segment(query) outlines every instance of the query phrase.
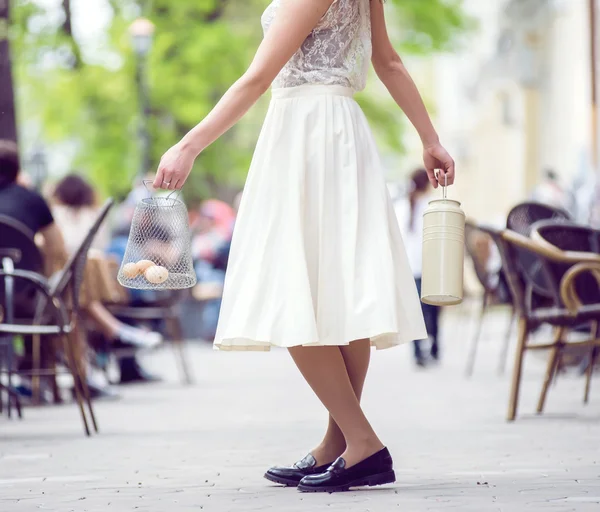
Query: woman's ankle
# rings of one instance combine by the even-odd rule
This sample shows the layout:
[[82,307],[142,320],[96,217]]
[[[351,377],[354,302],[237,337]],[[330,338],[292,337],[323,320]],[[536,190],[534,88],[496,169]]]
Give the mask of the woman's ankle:
[[385,448],[385,446],[377,437],[360,442],[349,443],[346,449],[341,456],[345,459],[347,466],[345,467],[350,467],[378,452]]
[[325,441],[310,452],[317,461],[317,465],[321,465],[328,464],[336,460],[346,449],[346,444],[334,443],[329,443]]

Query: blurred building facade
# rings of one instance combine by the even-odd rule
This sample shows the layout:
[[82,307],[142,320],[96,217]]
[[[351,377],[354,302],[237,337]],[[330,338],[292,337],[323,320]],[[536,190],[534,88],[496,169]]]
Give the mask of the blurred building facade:
[[[466,11],[477,20],[478,28],[467,36],[459,51],[408,64],[429,103],[444,143],[455,157],[461,175],[454,193],[462,201],[469,216],[483,222],[503,218],[511,206],[528,197],[545,169],[554,169],[565,185],[588,192],[594,189],[595,175],[591,165],[592,136],[590,14],[588,0],[464,0]],[[409,167],[420,160],[419,140],[410,140],[411,152],[402,166]]]

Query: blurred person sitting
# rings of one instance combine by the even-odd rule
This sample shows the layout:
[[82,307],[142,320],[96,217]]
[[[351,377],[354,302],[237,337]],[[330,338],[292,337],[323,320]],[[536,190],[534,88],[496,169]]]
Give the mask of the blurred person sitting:
[[[228,263],[232,237],[230,235],[226,241],[220,245],[215,256],[213,264],[214,268],[226,272]],[[243,191],[241,191],[236,196],[233,203],[233,210],[234,216],[230,223],[231,228],[230,230],[232,235],[236,218],[240,207]]]
[[[423,216],[428,204],[428,197],[431,187],[426,169],[419,168],[412,173],[410,178],[408,196],[407,200],[397,202],[395,208],[396,214],[403,237],[409,261],[415,280],[419,294],[421,293],[422,270]],[[439,359],[439,341],[438,337],[440,308],[420,302],[429,338],[431,342],[430,351],[431,358],[436,361]],[[418,366],[425,367],[427,360],[423,353],[422,343],[426,340],[413,340],[415,362]]]
[[[67,262],[68,254],[62,234],[47,203],[40,194],[24,186],[27,182],[21,179],[17,144],[6,141],[0,141],[0,213],[16,220],[28,227],[37,237],[42,237],[39,242],[45,262],[46,272],[49,275],[58,262]],[[110,389],[106,382],[95,380],[86,361],[86,376],[91,393],[95,396],[117,396]],[[32,347],[31,340],[28,336],[25,340],[25,355],[20,362],[20,369],[29,368],[32,364]],[[35,307],[35,303],[30,304],[18,304],[16,314],[25,318],[33,317]],[[21,394],[30,395],[30,390],[28,384],[22,383],[19,388]],[[82,347],[78,347],[79,357],[84,358]]]
[[201,321],[202,329],[202,338],[208,341],[214,340],[221,303],[221,295],[225,277],[225,270],[216,265],[223,256],[222,249],[231,239],[233,224],[235,214],[232,208],[222,201],[211,199],[201,203],[198,210],[198,214],[191,226],[194,233],[192,244],[192,253],[198,284],[194,290],[194,297],[204,302]]
[[[54,216],[61,229],[68,252],[74,252],[91,227],[97,215],[96,193],[88,182],[80,176],[73,174],[65,177],[57,184],[52,197],[52,208]],[[120,321],[103,305],[101,296],[94,296],[99,292],[92,286],[83,287],[87,296],[84,305],[86,313],[113,347],[128,346],[145,349],[154,348],[163,341],[162,335],[158,332],[137,328]],[[120,359],[120,382],[158,380],[143,369],[134,357]],[[110,234],[107,226],[103,225],[99,231],[91,248],[102,257],[89,259],[90,263],[102,265],[106,250],[110,242]],[[91,267],[89,273],[96,273],[99,269]],[[111,272],[97,272],[109,276]]]
[[561,182],[557,173],[551,169],[546,169],[543,173],[542,179],[539,184],[535,187],[530,198],[534,201],[541,203],[570,212],[574,210],[574,197]]
[[33,233],[41,235],[43,241],[44,253],[47,259],[65,259],[66,251],[61,233],[55,222],[49,206],[40,194],[24,186],[27,182],[25,178],[21,176],[20,171],[18,148],[16,144],[10,141],[0,140],[0,213],[16,220],[28,227]]
[[235,213],[232,207],[221,201],[212,199],[204,201],[200,204],[198,214],[194,219],[191,228],[193,232],[192,253],[194,259],[212,263],[220,247],[230,239],[233,231],[233,222],[235,218]]

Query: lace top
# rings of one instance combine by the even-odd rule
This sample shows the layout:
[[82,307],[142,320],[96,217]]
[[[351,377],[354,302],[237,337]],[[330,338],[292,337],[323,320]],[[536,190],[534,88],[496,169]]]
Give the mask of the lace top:
[[[357,91],[364,89],[371,55],[371,29],[369,0],[335,0],[328,10],[297,51],[283,68],[272,84],[273,88],[291,87],[309,84],[338,85],[349,87]],[[269,29],[279,7],[281,0],[274,0],[263,13],[262,24],[265,32]]]

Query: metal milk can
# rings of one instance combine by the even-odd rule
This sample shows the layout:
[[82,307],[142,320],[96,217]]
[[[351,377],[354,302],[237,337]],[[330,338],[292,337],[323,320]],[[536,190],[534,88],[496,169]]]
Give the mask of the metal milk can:
[[459,201],[447,199],[447,186],[443,186],[443,199],[432,200],[424,214],[423,226],[423,262],[421,299],[423,303],[439,306],[455,305],[461,303],[463,298],[464,239],[465,221],[465,216]]

